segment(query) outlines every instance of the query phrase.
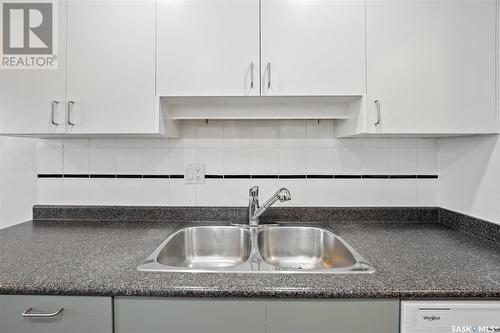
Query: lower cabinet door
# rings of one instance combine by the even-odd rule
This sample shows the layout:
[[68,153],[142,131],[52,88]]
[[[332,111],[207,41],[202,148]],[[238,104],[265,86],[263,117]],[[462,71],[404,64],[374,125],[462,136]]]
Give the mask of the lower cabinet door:
[[267,312],[266,329],[267,333],[366,333],[397,333],[399,329],[399,300],[323,300],[319,301],[267,301]]
[[4,295],[0,295],[0,333],[113,333],[112,320],[112,297],[50,296]]
[[265,302],[261,301],[243,300],[187,299],[140,297],[116,297],[114,310],[115,314],[115,333],[225,333],[265,333]]

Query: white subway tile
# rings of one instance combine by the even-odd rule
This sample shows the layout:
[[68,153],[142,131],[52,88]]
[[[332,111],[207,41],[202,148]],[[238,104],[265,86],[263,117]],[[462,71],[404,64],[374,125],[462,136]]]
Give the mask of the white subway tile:
[[198,147],[196,151],[196,163],[205,164],[205,170],[206,174],[223,174],[223,148],[221,147],[212,148],[204,147]]
[[438,179],[419,179],[416,181],[417,191],[417,206],[431,206],[433,207],[438,205]]
[[335,197],[334,194],[334,179],[307,179],[306,184],[306,206],[311,207],[326,207],[333,206]]
[[251,143],[253,147],[277,147],[279,143],[278,139],[279,125],[278,120],[252,120],[252,127],[251,131],[252,141]]
[[142,181],[142,205],[151,206],[169,206],[169,179],[159,178],[154,178],[150,179],[145,177]]
[[251,171],[252,174],[262,175],[271,174],[278,174],[279,170],[279,148],[275,147],[252,147],[252,155],[251,162],[252,166]]
[[306,147],[306,122],[303,120],[279,120],[279,147]]
[[364,138],[362,139],[363,143],[363,147],[372,148],[378,148],[389,147],[390,145],[390,139],[388,138]]
[[107,147],[91,146],[89,149],[89,172],[92,174],[116,174],[116,151],[114,147]]
[[157,174],[169,174],[169,167],[168,159],[169,151],[167,147],[145,147],[142,151],[142,170],[143,174]]
[[204,183],[196,185],[196,206],[222,206],[224,203],[224,198],[223,194],[224,188],[223,183],[223,179],[206,179]]
[[391,148],[393,147],[406,148],[416,148],[417,142],[415,138],[391,138],[389,143]]
[[334,127],[333,120],[308,120],[306,127],[306,143],[308,147],[334,147]]
[[182,121],[181,126],[180,132],[180,137],[177,139],[168,139],[168,145],[171,147],[177,147],[175,148],[184,147],[196,147],[196,141],[197,125],[196,121]]
[[361,174],[362,168],[362,164],[361,160],[362,156],[362,147],[346,147],[338,146],[333,149],[334,159],[334,174],[352,174],[354,175]]
[[118,146],[116,149],[116,168],[118,174],[142,174],[142,162],[141,164],[142,156],[142,148],[138,147],[122,147]]
[[334,191],[334,205],[340,207],[363,206],[361,191],[361,179],[335,179],[333,183]]
[[223,184],[223,195],[224,199],[223,201],[223,205],[228,206],[247,206],[249,198],[249,190],[251,186],[251,179],[224,179]]
[[383,179],[363,179],[361,183],[361,195],[360,206],[386,206],[390,205],[389,194],[389,180]]
[[249,174],[251,170],[252,165],[251,156],[251,148],[245,147],[238,148],[234,147],[224,147],[224,174]]
[[362,173],[366,175],[373,174],[388,174],[390,170],[389,169],[389,148],[363,147],[362,164]]
[[251,121],[232,120],[224,121],[223,138],[224,136],[223,143],[225,147],[251,147]]
[[417,201],[417,187],[415,179],[391,179],[389,182],[389,206],[415,206]]
[[434,138],[421,138],[417,139],[417,147],[420,148],[437,148],[438,146],[438,139]]
[[168,151],[168,168],[170,174],[184,174],[185,170],[186,164],[191,164],[196,162],[196,152],[195,148],[181,147],[170,147]]
[[432,148],[417,148],[417,170],[418,174],[438,174],[438,151],[436,147]]
[[209,120],[208,122],[204,121],[197,121],[197,130],[196,147],[223,147],[224,122],[219,120]]
[[63,178],[63,199],[62,203],[68,205],[87,205],[89,202],[89,189],[90,183],[89,178]]
[[68,147],[85,148],[89,146],[89,144],[90,140],[87,138],[85,139],[63,139],[63,145],[65,148]]
[[63,178],[39,178],[37,181],[37,204],[61,204],[63,201]]
[[117,205],[116,190],[116,183],[117,179],[97,178],[90,178],[89,185],[89,204],[94,205]]
[[116,179],[115,188],[116,190],[115,201],[117,205],[141,205],[142,201],[142,179],[138,178],[131,178],[129,179],[125,178]]
[[37,150],[37,169],[38,173],[59,173],[59,174],[63,172],[63,166],[62,155],[63,149],[61,144],[50,144],[44,143],[38,145]]
[[88,146],[82,147],[66,147],[65,145],[63,156],[63,172],[70,174],[89,174],[89,150]]
[[360,138],[345,138],[343,139],[335,139],[334,143],[337,147],[344,148],[362,148],[363,146],[363,140]]
[[170,179],[169,188],[169,201],[171,206],[196,206],[196,186],[191,184],[185,184],[183,179]]
[[307,166],[307,174],[325,174],[329,175],[333,174],[334,166],[334,147],[327,148],[307,147],[307,156],[306,160]]
[[279,147],[279,171],[280,175],[293,174],[305,174],[306,170],[306,161],[307,155],[306,148],[302,147]]
[[89,147],[91,148],[95,147],[106,148],[113,148],[116,146],[115,139],[113,138],[90,138],[89,143]]
[[406,147],[402,148],[398,147],[390,147],[390,173],[394,175],[415,174],[416,172],[416,161],[417,155],[415,147]]
[[115,139],[115,146],[118,147],[128,148],[133,147],[138,148],[142,147],[142,139],[138,138],[119,138]]

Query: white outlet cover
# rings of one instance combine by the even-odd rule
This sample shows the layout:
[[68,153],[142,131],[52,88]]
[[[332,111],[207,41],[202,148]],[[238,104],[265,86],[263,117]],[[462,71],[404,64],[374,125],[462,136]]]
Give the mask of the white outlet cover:
[[186,166],[184,178],[184,183],[187,184],[201,184],[205,183],[205,165],[203,164],[188,164]]

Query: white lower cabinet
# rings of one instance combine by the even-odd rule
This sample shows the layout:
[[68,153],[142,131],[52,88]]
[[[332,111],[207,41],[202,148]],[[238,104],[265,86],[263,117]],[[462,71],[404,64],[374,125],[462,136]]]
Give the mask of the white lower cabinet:
[[360,332],[383,333],[397,333],[399,322],[399,300],[331,300],[311,301],[291,300],[281,301],[251,300],[177,299],[141,297],[116,297],[115,302],[115,333],[160,333],[202,333],[319,333],[356,333]]
[[53,296],[8,295],[0,295],[0,333],[113,333],[112,314],[112,297]]

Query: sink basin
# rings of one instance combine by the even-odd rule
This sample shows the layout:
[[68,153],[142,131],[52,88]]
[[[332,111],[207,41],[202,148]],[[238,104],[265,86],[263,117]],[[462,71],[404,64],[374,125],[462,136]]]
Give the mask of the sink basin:
[[176,267],[199,268],[220,268],[234,266],[244,263],[249,259],[251,251],[251,236],[249,230],[243,228],[228,226],[205,226],[201,227],[192,227],[181,229],[172,235],[158,253],[156,260],[163,265]]
[[312,226],[260,226],[256,227],[228,225],[209,225],[184,227],[176,231],[163,241],[137,270],[141,271],[192,272],[262,273],[280,272],[285,273],[320,273],[335,274],[358,273],[371,273],[375,270],[353,249],[343,240],[329,230]]
[[332,233],[324,229],[312,227],[271,227],[259,231],[258,238],[258,246],[261,257],[264,261],[273,266],[284,268],[317,270],[318,269],[327,269],[348,267],[356,264],[356,259],[351,251]]

